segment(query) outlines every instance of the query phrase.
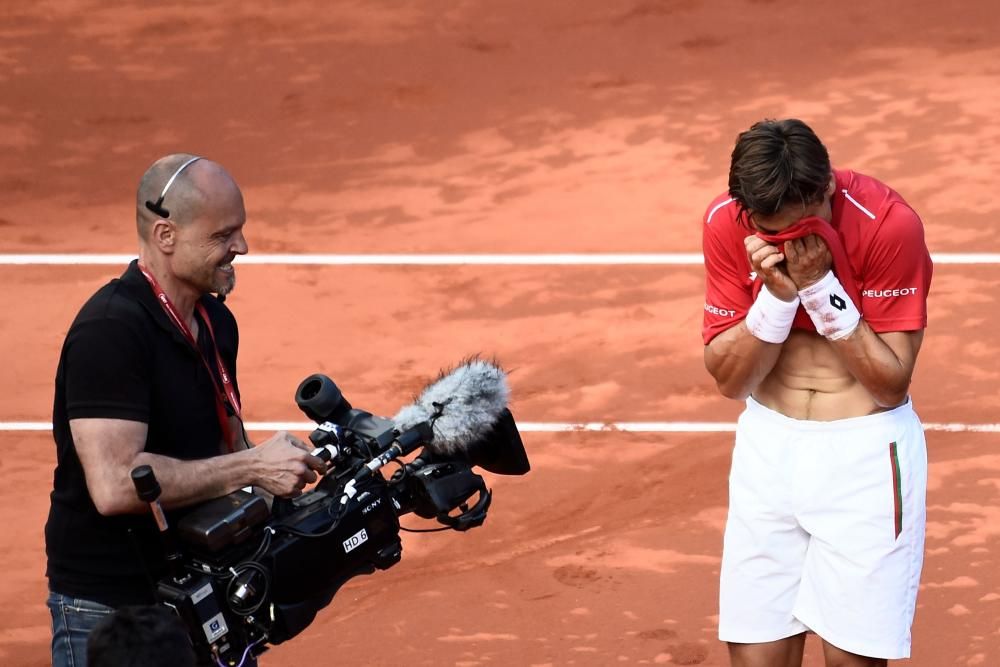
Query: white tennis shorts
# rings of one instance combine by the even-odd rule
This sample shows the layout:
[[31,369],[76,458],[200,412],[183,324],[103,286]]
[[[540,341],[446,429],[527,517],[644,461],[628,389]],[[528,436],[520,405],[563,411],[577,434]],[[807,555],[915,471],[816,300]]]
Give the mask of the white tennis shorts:
[[923,556],[926,510],[926,448],[922,427],[909,402],[893,410],[862,417],[826,422],[795,420],[767,408],[750,398],[738,421],[730,480],[730,503],[721,569],[719,637],[726,642],[753,643],[774,641],[810,630],[838,648],[859,655],[889,659],[909,658],[912,623]]

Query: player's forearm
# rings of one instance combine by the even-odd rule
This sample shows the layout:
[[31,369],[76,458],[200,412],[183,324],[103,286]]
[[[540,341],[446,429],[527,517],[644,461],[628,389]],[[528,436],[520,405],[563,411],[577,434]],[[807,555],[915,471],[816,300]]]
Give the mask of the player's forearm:
[[908,356],[903,358],[865,322],[853,299],[832,270],[828,270],[820,279],[799,290],[799,296],[803,306],[813,322],[818,333],[826,337],[848,370],[866,389],[878,406],[887,408],[897,406],[906,399],[915,360],[916,349],[903,352]]
[[889,408],[900,405],[906,398],[912,377],[912,365],[907,364],[897,356],[893,349],[870,328],[865,321],[861,320],[854,332],[842,339],[829,341],[833,348],[851,373],[866,389],[880,407]]
[[728,398],[740,400],[747,398],[771,371],[776,363],[782,348],[782,344],[768,343],[753,336],[745,324],[741,323],[716,336],[705,348],[704,355],[706,368],[715,380],[720,393]]

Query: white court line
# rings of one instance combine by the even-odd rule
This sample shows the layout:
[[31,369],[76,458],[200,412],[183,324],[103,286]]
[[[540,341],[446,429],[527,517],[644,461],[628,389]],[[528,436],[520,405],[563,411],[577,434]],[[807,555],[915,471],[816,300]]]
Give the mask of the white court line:
[[[431,265],[443,266],[464,265],[702,265],[703,259],[701,253],[667,253],[559,254],[253,254],[238,258],[236,264],[257,265]],[[125,265],[136,257],[128,254],[0,254],[0,265]],[[935,264],[1000,264],[1000,253],[931,253]]]
[[[645,433],[702,433],[735,432],[736,423],[720,422],[599,422],[565,423],[539,422],[524,422],[517,424],[519,431],[524,432],[622,432]],[[924,423],[924,431],[1000,433],[1000,423],[967,424],[961,423]],[[255,432],[284,430],[301,432],[313,430],[317,425],[312,422],[246,422],[246,430]],[[0,422],[0,431],[15,432],[42,431],[51,431],[51,422]]]

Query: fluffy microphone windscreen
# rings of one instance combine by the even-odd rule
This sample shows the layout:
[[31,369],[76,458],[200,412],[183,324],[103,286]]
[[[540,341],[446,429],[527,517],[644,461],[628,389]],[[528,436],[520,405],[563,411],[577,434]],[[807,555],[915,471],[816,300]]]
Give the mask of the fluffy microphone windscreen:
[[434,439],[428,446],[431,451],[441,454],[455,454],[488,434],[506,407],[510,394],[505,373],[498,365],[478,358],[465,361],[452,370],[442,372],[439,377],[425,388],[410,406],[403,407],[393,420],[399,430],[404,431],[423,421],[428,421],[436,414],[441,413],[433,423]]

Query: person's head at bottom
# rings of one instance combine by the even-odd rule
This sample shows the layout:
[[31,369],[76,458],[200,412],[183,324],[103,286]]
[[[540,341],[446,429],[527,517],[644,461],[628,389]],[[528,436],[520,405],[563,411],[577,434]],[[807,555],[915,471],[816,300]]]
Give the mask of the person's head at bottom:
[[89,635],[87,647],[87,667],[196,667],[196,658],[191,641],[181,620],[174,612],[161,605],[124,606],[98,623]]

